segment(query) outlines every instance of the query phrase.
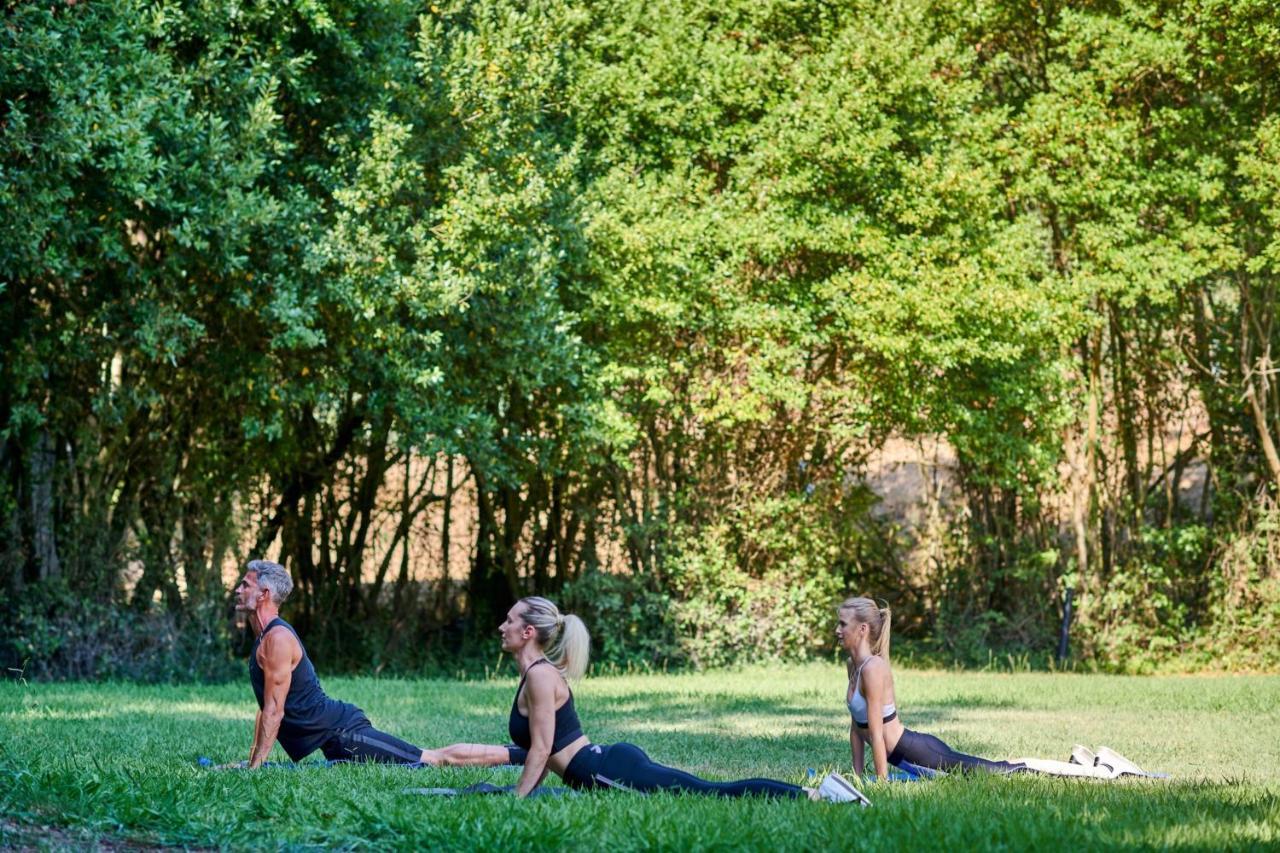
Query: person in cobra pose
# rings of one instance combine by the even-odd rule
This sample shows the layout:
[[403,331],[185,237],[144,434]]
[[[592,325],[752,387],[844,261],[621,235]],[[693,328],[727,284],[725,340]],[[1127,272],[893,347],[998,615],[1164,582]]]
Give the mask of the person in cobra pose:
[[[571,787],[579,789],[618,787],[642,791],[669,790],[729,797],[759,795],[782,798],[805,798],[869,804],[860,792],[838,774],[830,774],[817,790],[768,779],[750,779],[728,782],[707,781],[687,772],[655,763],[638,747],[630,743],[592,744],[581,728],[569,682],[585,674],[589,650],[589,634],[581,618],[560,613],[555,604],[543,597],[526,597],[511,607],[499,629],[503,649],[514,656],[522,676],[509,714],[509,734],[516,746],[528,751],[515,794],[528,797],[551,770]],[[445,763],[488,763],[482,757],[458,762],[451,758],[467,745],[455,745]]]
[[904,727],[897,713],[893,676],[889,661],[891,614],[889,607],[880,608],[870,597],[847,598],[837,609],[836,636],[849,656],[847,662],[848,682],[846,701],[851,716],[850,741],[854,770],[861,777],[865,767],[865,748],[870,745],[875,775],[882,781],[888,779],[888,766],[908,763],[933,770],[970,772],[1019,773],[1029,770],[1024,763],[989,760],[957,752],[935,736],[912,731]]
[[248,613],[257,637],[249,657],[249,676],[259,708],[249,760],[222,767],[258,769],[266,760],[277,741],[294,762],[320,749],[327,759],[337,761],[370,761],[408,765],[476,762],[501,763],[520,758],[519,750],[463,744],[441,750],[424,750],[374,728],[360,707],[328,697],[321,687],[313,665],[295,629],[279,616],[279,607],[294,588],[289,574],[280,564],[264,560],[250,561],[236,590],[236,610]]

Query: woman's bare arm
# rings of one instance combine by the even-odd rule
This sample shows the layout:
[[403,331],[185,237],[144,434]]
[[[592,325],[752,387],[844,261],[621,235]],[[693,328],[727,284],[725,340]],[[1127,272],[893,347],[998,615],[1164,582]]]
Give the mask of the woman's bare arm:
[[[864,743],[851,716],[850,725],[850,742],[853,770],[860,777],[865,771],[865,760]],[[846,706],[852,701],[853,685],[850,681],[846,694]]]
[[883,707],[887,692],[888,676],[888,665],[875,663],[874,660],[863,668],[862,687],[867,702],[868,724],[868,740],[871,746],[874,767],[877,778],[884,782],[888,779],[887,749],[884,738]]
[[554,739],[556,686],[559,676],[552,667],[538,667],[530,670],[526,679],[525,696],[528,704],[531,735],[531,743],[516,791],[517,796],[524,797],[531,793],[545,777]]

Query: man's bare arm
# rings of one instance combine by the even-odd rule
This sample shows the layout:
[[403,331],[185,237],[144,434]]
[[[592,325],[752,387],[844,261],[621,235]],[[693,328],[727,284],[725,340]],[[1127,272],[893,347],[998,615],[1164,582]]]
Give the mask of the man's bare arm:
[[277,628],[264,637],[259,650],[260,662],[264,672],[264,703],[260,712],[254,747],[249,762],[249,768],[257,768],[265,762],[275,744],[285,709],[285,702],[291,682],[297,642],[287,629]]
[[253,739],[249,759],[251,760],[256,750],[261,737],[262,717],[262,713],[260,709],[255,716]]

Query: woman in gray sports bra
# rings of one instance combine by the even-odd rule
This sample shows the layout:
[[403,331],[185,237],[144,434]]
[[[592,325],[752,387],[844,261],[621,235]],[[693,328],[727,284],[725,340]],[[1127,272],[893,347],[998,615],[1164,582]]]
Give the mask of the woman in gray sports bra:
[[846,701],[852,718],[850,740],[854,769],[860,776],[865,766],[865,747],[870,744],[876,776],[882,780],[888,779],[888,765],[910,764],[930,769],[948,771],[1012,773],[1027,771],[1025,764],[988,760],[956,752],[936,736],[911,731],[904,727],[897,713],[892,672],[889,662],[891,612],[888,607],[879,608],[870,597],[849,598],[838,607],[836,634],[843,648],[849,653]]

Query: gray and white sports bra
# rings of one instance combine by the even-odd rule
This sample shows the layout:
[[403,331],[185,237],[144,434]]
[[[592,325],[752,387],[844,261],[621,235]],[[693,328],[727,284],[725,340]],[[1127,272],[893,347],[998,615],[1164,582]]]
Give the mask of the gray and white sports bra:
[[[860,690],[860,677],[862,669],[871,658],[867,658],[855,671],[854,686],[851,696],[848,701],[848,707],[855,725],[859,728],[865,729],[869,727],[869,714],[866,700]],[[883,706],[882,710],[884,714],[882,722],[887,723],[896,718],[896,703],[890,703]]]

